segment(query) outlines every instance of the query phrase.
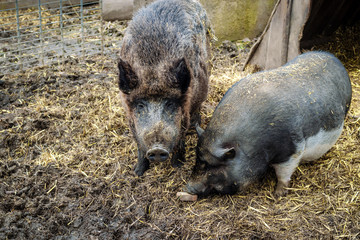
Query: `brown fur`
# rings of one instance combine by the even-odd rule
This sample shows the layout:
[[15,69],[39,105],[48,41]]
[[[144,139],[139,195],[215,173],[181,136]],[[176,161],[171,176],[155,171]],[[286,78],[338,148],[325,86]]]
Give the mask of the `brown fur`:
[[[129,120],[130,127],[141,151],[145,152],[154,144],[164,141],[170,141],[174,152],[184,151],[182,144],[179,145],[191,123],[197,120],[201,104],[206,98],[208,90],[209,46],[211,29],[204,10],[196,0],[161,0],[140,11],[129,25],[123,40],[120,58],[119,69],[129,77],[127,82],[120,83],[121,95]],[[174,122],[172,127],[179,128],[174,132],[175,136],[167,136],[171,131],[167,128],[172,124],[157,123],[148,130],[138,130],[143,126],[139,126],[134,111],[133,106],[140,98],[149,101],[165,99],[174,99],[180,102],[180,110],[174,112],[173,118]],[[189,85],[184,84],[185,79],[179,78],[178,71],[191,79]],[[160,15],[169,10],[169,14]],[[151,21],[153,25],[145,25]],[[172,11],[175,16],[170,16]]]

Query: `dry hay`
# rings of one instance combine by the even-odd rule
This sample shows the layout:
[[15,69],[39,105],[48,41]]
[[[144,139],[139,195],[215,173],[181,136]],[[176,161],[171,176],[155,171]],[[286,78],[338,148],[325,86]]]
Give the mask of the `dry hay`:
[[[180,191],[189,179],[195,159],[194,149],[197,137],[194,133],[187,136],[187,161],[181,169],[173,169],[168,162],[153,166],[141,177],[136,177],[132,171],[137,157],[136,146],[131,137],[118,94],[116,60],[108,57],[93,57],[82,63],[72,58],[61,68],[54,66],[37,69],[13,76],[4,76],[1,83],[2,100],[0,135],[1,180],[5,194],[11,197],[15,190],[9,170],[13,162],[29,166],[23,177],[30,176],[31,170],[51,164],[62,174],[55,179],[41,186],[54,206],[47,210],[67,217],[65,222],[59,221],[55,223],[62,226],[53,236],[78,234],[88,215],[93,212],[98,219],[107,219],[97,232],[91,232],[85,227],[79,239],[110,239],[100,234],[109,233],[112,238],[123,239],[310,239],[355,239],[360,237],[360,195],[360,149],[359,145],[360,111],[359,101],[360,81],[360,47],[358,39],[350,37],[360,33],[358,26],[349,32],[341,30],[336,33],[333,44],[325,48],[339,57],[348,69],[353,86],[353,102],[342,136],[332,150],[314,164],[300,165],[292,178],[291,189],[287,196],[275,199],[273,193],[276,182],[273,174],[246,193],[229,196],[213,196],[190,203],[176,200],[176,192]],[[239,71],[246,56],[246,48],[233,58],[223,48],[215,49],[209,96],[202,110],[203,126],[209,121],[214,108],[225,92],[232,84],[249,73]],[[84,195],[69,197],[78,203],[77,208],[70,211],[56,204],[61,201],[63,189],[72,187],[60,180],[66,175],[69,180],[74,175],[84,189]],[[91,191],[93,180],[102,184],[102,191]],[[16,209],[10,210],[0,209],[3,216],[10,216]],[[7,225],[3,217],[0,221],[0,233]],[[40,216],[45,226],[49,218],[44,214]],[[30,218],[24,215],[28,222],[34,221],[36,217]],[[29,211],[26,204],[22,211]],[[83,218],[82,222],[76,221]]]

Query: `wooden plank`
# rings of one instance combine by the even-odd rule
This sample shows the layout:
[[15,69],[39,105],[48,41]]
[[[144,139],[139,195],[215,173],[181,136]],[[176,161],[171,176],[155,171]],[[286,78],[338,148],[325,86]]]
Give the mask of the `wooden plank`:
[[287,61],[288,61],[294,58],[298,55],[300,54],[300,40],[302,39],[302,35],[304,31],[304,28],[308,18],[310,15],[310,8],[311,0],[307,0],[307,4],[305,1],[299,1],[295,0],[293,1],[292,10],[291,25],[289,39],[288,50],[288,54]]
[[282,41],[281,58],[281,62],[287,62],[288,54],[288,49],[290,33],[291,22],[292,4],[293,0],[287,0],[286,9],[284,9],[285,15],[283,30],[282,35]]
[[102,3],[102,14],[103,20],[107,21],[120,20],[128,20],[132,18],[134,6],[134,1],[132,0],[123,0],[119,2],[119,0],[103,0]]
[[310,3],[311,0],[296,1],[290,0],[279,0],[275,7],[272,15],[269,20],[268,24],[263,33],[251,50],[248,59],[247,59],[243,68],[248,64],[256,65],[263,69],[270,69],[278,67],[282,65],[300,53],[299,42],[302,35],[302,30],[309,15]]

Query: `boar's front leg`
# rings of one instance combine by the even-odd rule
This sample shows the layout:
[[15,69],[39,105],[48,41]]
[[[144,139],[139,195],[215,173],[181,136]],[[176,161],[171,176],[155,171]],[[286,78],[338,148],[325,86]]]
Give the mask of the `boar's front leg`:
[[171,165],[174,167],[180,167],[184,164],[185,160],[185,144],[183,140],[180,140],[179,144],[175,150],[171,159]]
[[146,170],[148,170],[150,166],[149,160],[145,157],[145,152],[141,151],[143,150],[138,150],[138,161],[135,168],[135,172],[138,176],[142,176]]
[[196,125],[200,125],[201,124],[201,120],[200,109],[196,110],[194,114],[192,116],[190,120],[190,126],[195,127]]

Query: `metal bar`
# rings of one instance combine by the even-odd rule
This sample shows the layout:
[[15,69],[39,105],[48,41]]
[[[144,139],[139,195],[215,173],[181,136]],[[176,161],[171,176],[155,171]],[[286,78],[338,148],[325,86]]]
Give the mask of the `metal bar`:
[[[94,44],[96,42],[100,42],[101,44],[101,39],[95,39],[91,41],[84,42],[84,46],[91,44]],[[57,43],[61,43],[59,42],[54,42],[52,43],[44,44],[45,48],[47,46],[55,45]],[[44,53],[51,52],[55,49],[60,49],[60,47],[58,48],[52,48],[47,51],[43,51],[46,52]]]
[[[11,18],[14,18],[14,16],[6,16],[4,17],[0,17],[0,20]],[[14,10],[16,10],[15,8]],[[1,10],[0,12],[1,14]],[[2,25],[4,25],[3,23]]]
[[[88,4],[81,0],[79,5],[64,6],[71,0],[59,0],[37,1],[37,13],[36,10],[36,4],[31,6],[35,8],[27,10],[21,10],[27,7],[19,7],[23,3],[18,0],[12,0],[16,5],[13,12],[6,12],[12,9],[0,10],[0,22],[5,22],[0,26],[4,28],[4,32],[8,32],[10,36],[0,40],[6,40],[6,52],[1,52],[0,61],[0,71],[5,74],[9,74],[17,72],[22,68],[22,70],[28,69],[36,65],[47,65],[52,62],[61,64],[67,56],[73,56],[82,57],[100,54],[100,48],[102,56],[107,50],[103,47],[107,41],[104,35],[104,23],[101,18],[102,0],[96,1]],[[43,7],[48,4],[55,6],[49,10]],[[87,32],[88,27],[92,28],[95,27],[94,32]],[[88,6],[93,3],[96,3],[100,5]],[[1,15],[4,11],[9,16]]]
[[[80,9],[81,25],[81,34],[82,38],[81,42],[82,50],[84,47],[84,27],[83,23],[84,25],[83,12],[83,0],[81,0],[80,3]],[[84,59],[84,53],[83,51],[82,56]]]
[[[21,35],[20,38],[21,40],[21,38],[30,36],[38,34],[40,32],[32,32],[34,33],[24,34],[19,34]],[[18,37],[10,37],[7,39],[13,39]],[[22,41],[27,43],[28,42],[33,42],[31,41]],[[20,29],[20,33],[21,31],[23,29]]]
[[[101,14],[100,15],[100,26],[101,42],[101,54],[103,58],[104,54],[104,37],[103,30],[104,26],[103,28],[103,23],[102,14]],[[99,0],[100,12],[100,14],[102,11],[102,0]]]
[[[80,18],[77,17],[72,18],[64,19],[64,22],[70,22],[74,20],[78,20]],[[89,16],[84,16],[84,19],[93,18],[95,16],[100,16],[100,13],[96,13],[98,14],[94,14]],[[76,13],[78,12],[73,12]]]
[[[72,51],[65,55],[69,56],[71,54],[78,53],[82,51],[83,51],[83,49],[77,49],[73,51]],[[97,49],[99,48],[89,47],[88,48],[84,48],[84,50],[87,50]],[[95,54],[99,53],[97,52],[93,53]]]
[[[16,32],[16,30],[12,30],[8,31],[3,31],[3,33],[7,33]],[[13,38],[17,38],[15,37],[5,37],[0,39],[6,39],[4,38],[8,39]]]
[[[46,5],[47,4],[59,3],[59,1],[60,0],[56,0],[57,1],[46,1]],[[65,2],[69,2],[69,0],[61,0],[60,1]],[[71,2],[71,1],[70,0],[70,2]]]
[[25,5],[21,7],[19,7],[20,11],[22,9],[28,9],[34,7],[35,9],[37,4],[35,3],[36,4]]
[[[25,27],[20,29],[20,31],[23,31],[36,28],[41,26],[39,25],[35,25],[37,26]],[[50,25],[60,23],[59,21],[55,21],[55,22],[48,24],[42,24],[43,27],[50,26]],[[42,31],[43,33],[53,31],[57,29],[53,29],[49,28],[47,29],[46,29]],[[26,33],[28,34],[23,34],[24,36],[28,36],[34,34],[32,33]],[[71,26],[69,27],[76,26],[76,24],[75,24],[74,24]],[[10,30],[12,31],[7,31],[10,32],[15,30]],[[77,25],[80,26],[80,24]]]
[[[74,11],[70,11],[66,13],[68,14],[72,15],[70,14],[76,14],[79,12],[75,10]],[[92,10],[93,11],[100,10],[100,8],[96,7],[92,8],[87,10],[90,10],[88,11]],[[71,8],[69,7],[64,7],[64,9],[67,8]],[[73,9],[75,9],[75,7],[70,7]],[[78,6],[80,6],[79,4]]]
[[[27,51],[25,50],[37,49],[38,47],[39,46],[24,47],[22,46],[26,43],[29,43],[37,41],[41,41],[40,40],[37,40],[33,41],[29,41],[20,43],[20,45],[13,45],[12,47],[17,49],[15,50],[8,50],[7,53],[17,53],[15,52],[21,53]],[[81,37],[77,37],[69,39],[65,39],[62,41],[57,41],[46,43],[43,41],[42,47],[43,46],[44,47],[60,43],[64,43],[61,45],[63,45],[69,40],[75,41],[80,39],[83,37],[79,36]],[[90,38],[88,40],[84,42],[84,46],[91,43],[92,44],[95,42],[100,42],[101,44],[101,38],[95,38],[91,39],[91,37],[98,37],[98,34],[90,34],[86,36]],[[54,49],[53,48],[49,50],[50,51],[44,50],[44,53],[49,52],[50,52]],[[47,39],[45,38],[43,38],[43,40]]]
[[[61,41],[62,49],[61,62],[65,62],[64,61],[65,45],[64,40],[63,23],[63,2],[64,1],[60,0],[60,27]],[[59,64],[60,66],[60,63]]]
[[[42,30],[43,35],[44,37],[45,33],[49,33],[59,31],[59,33],[61,29],[57,28],[58,29],[54,29]],[[63,27],[63,30],[75,30],[74,26],[81,26],[81,24],[74,24],[74,25],[66,27]],[[22,37],[28,37],[39,34],[41,32],[31,32],[33,33],[23,34],[22,33]],[[94,23],[98,23],[100,21],[90,21],[92,22],[88,22],[84,23],[84,26],[86,26],[90,25]],[[76,34],[79,35],[82,33],[80,32],[76,33],[69,31],[62,31],[65,33],[70,33],[74,35]],[[16,38],[14,37],[10,37],[7,39]],[[5,31],[8,32],[13,32],[11,31]],[[86,36],[89,36],[85,34],[83,34]],[[69,34],[65,34],[63,35],[67,35]],[[19,29],[22,30],[24,29]],[[32,41],[27,41],[30,42]]]
[[15,8],[11,8],[2,10],[0,10],[0,14],[2,12],[8,11],[12,11],[12,10],[16,11],[16,6]]
[[[12,66],[14,67],[19,66],[18,63],[10,63],[8,64],[3,68],[6,69],[9,67],[13,67]],[[25,61],[22,63],[25,65],[29,63],[33,63],[38,62],[38,59],[33,60]]]
[[41,4],[41,0],[38,0],[39,17],[39,22],[40,36],[41,52],[41,64],[44,65],[44,55],[43,46],[42,25],[42,13]]
[[[69,56],[71,54],[77,53],[82,51],[82,49],[77,49],[73,51],[72,51],[65,55]],[[23,62],[25,63],[23,64],[29,63],[33,63],[38,61],[38,59],[34,58],[35,59],[31,59]],[[83,49],[86,50],[96,50],[97,48],[95,47],[90,47],[94,45],[92,45]],[[6,66],[12,65],[15,66],[19,64],[16,63],[11,63]],[[93,54],[89,53],[91,55],[97,54],[99,52],[94,52]],[[57,59],[52,60],[55,61],[57,61]]]
[[[19,29],[23,31],[36,28],[36,27],[40,27],[40,25],[35,25],[37,26],[26,27]],[[31,21],[39,20],[40,22],[40,19],[35,19]],[[25,21],[22,21],[23,24]]]
[[[1,25],[4,26],[9,26],[10,24],[10,26],[14,25],[14,22],[10,22],[12,23],[6,23]],[[26,22],[30,22],[28,21],[22,21],[22,23]],[[35,19],[31,21],[37,20],[38,19]],[[20,16],[19,17],[20,19]],[[25,27],[25,29],[26,29],[26,28]],[[22,30],[22,29],[21,28],[21,30]]]
[[35,46],[31,46],[33,47],[22,48],[21,50],[8,51],[8,53],[14,53],[18,52],[19,53],[23,53],[22,55],[27,55],[25,54],[24,53],[25,51],[28,50],[36,49],[39,47]]
[[95,20],[93,21],[89,21],[84,23],[84,26],[88,25],[92,25],[94,23],[101,22],[99,20]]
[[[90,14],[84,16],[84,19],[89,18],[94,18],[92,17],[100,15],[100,11],[99,13],[95,13],[94,15],[94,13]],[[48,19],[54,18],[55,17],[60,15],[58,14],[54,15],[52,15],[48,17],[44,17],[42,18],[43,20]],[[65,19],[68,20],[74,20],[79,18],[68,18],[70,19]],[[37,20],[38,19],[33,19],[29,21]],[[45,12],[43,11],[42,11],[43,13]],[[73,12],[76,13],[78,12]],[[98,10],[100,10],[99,8]],[[69,14],[68,12],[67,14]]]
[[[33,33],[22,34],[23,37],[26,37],[35,35],[41,33],[39,32],[31,32]],[[43,30],[42,33],[48,33],[60,30],[58,29],[46,29],[48,30]],[[20,31],[25,31],[23,30],[32,29],[30,28],[21,28]],[[40,26],[36,26],[34,27],[38,27]],[[11,32],[10,30],[9,32]]]
[[[35,14],[37,14],[37,11],[29,11],[28,8],[26,12],[22,12],[20,16],[25,16]],[[21,9],[20,7],[19,9]]]
[[[18,0],[16,0],[15,5],[16,3],[16,11],[17,27],[17,36],[18,44],[22,43],[21,42],[20,35],[20,19]],[[22,62],[20,57],[19,62],[20,71],[21,70],[23,70],[23,67]]]

